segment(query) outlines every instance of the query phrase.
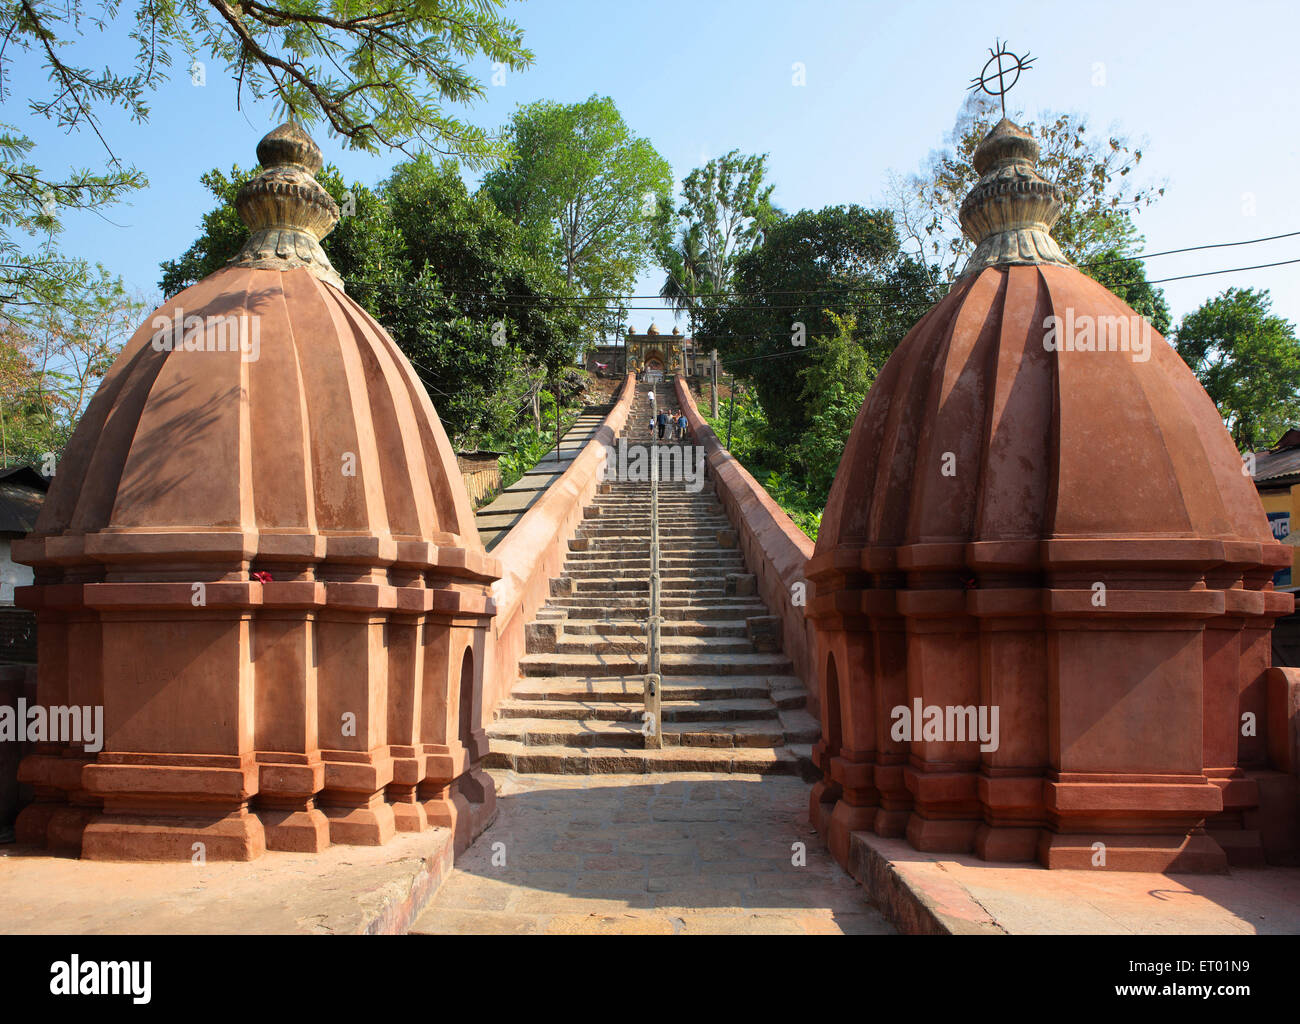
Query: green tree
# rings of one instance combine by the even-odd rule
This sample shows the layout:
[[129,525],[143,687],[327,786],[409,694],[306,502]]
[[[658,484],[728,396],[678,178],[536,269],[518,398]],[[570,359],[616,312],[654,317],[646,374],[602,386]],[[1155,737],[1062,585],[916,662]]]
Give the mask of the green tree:
[[694,309],[703,294],[715,292],[706,264],[699,226],[682,225],[677,236],[659,255],[660,266],[665,270],[665,280],[660,290],[660,297],[667,301],[675,313],[689,312]]
[[5,465],[17,462],[43,463],[46,455],[60,456],[83,410],[126,339],[138,325],[146,304],[125,292],[120,281],[98,266],[84,286],[66,288],[59,303],[43,309],[30,325],[7,323],[0,326],[0,461]]
[[380,189],[391,211],[393,227],[401,241],[402,262],[415,275],[411,286],[381,286],[386,296],[379,317],[434,391],[440,413],[467,442],[494,443],[512,430],[522,404],[538,424],[544,385],[556,387],[574,358],[583,325],[567,284],[555,267],[531,253],[519,228],[500,212],[486,194],[470,195],[454,165],[422,156],[398,166]]
[[[98,278],[85,262],[61,253],[55,242],[65,210],[99,210],[147,183],[143,173],[120,163],[105,132],[104,112],[119,107],[135,122],[148,122],[150,94],[168,80],[175,58],[183,57],[183,73],[196,82],[207,75],[206,61],[216,60],[235,81],[237,106],[247,96],[273,99],[278,110],[307,125],[322,120],[349,145],[366,150],[418,144],[480,162],[495,160],[505,152],[499,140],[449,114],[448,105],[470,102],[484,95],[483,85],[464,64],[482,55],[503,68],[522,69],[532,62],[518,26],[500,15],[504,0],[279,0],[142,0],[134,6],[76,0],[16,0],[0,8],[0,98],[11,89],[15,70],[32,86],[43,72],[49,89],[29,97],[30,111],[66,132],[85,131],[99,140],[105,155],[102,169],[42,170],[33,159],[34,141],[11,124],[0,123],[0,318],[28,324],[49,309],[69,304]],[[101,32],[114,30],[121,18],[132,42],[115,65],[97,69],[80,65],[74,48],[89,25]]]
[[799,438],[795,451],[810,495],[823,508],[827,498],[852,427],[878,371],[857,333],[857,319],[853,314],[840,315],[828,309],[827,314],[835,329],[835,334],[814,340],[803,376],[802,399],[810,411],[806,430]]
[[1169,334],[1172,321],[1170,309],[1162,289],[1151,285],[1147,280],[1142,261],[1128,258],[1117,246],[1099,252],[1089,267],[1084,268],[1088,274],[1123,300],[1136,312],[1145,317],[1163,337]]
[[773,429],[792,442],[807,428],[813,408],[804,397],[804,376],[811,338],[836,336],[840,328],[831,313],[854,316],[860,339],[874,365],[880,365],[932,301],[922,267],[916,261],[901,255],[891,213],[853,205],[801,211],[770,225],[761,244],[738,259],[729,296],[703,308],[696,340],[706,348],[717,346],[727,368],[751,378]]
[[687,311],[711,295],[729,289],[738,259],[760,243],[765,230],[782,215],[770,200],[775,186],[766,183],[766,155],[741,155],[736,149],[690,172],[681,184],[684,201],[677,213],[683,221],[678,241],[661,254],[660,261],[667,274],[660,294],[679,311]]
[[1300,418],[1300,344],[1293,324],[1271,313],[1271,296],[1267,290],[1229,288],[1184,318],[1176,333],[1175,349],[1192,370],[1215,403],[1239,450],[1249,451],[1271,442]]
[[[387,180],[373,190],[357,183],[347,184],[331,165],[316,176],[341,206],[355,206],[355,214],[343,217],[321,244],[350,292],[389,332],[421,376],[447,429],[458,446],[495,446],[509,439],[523,416],[540,425],[543,386],[560,378],[573,359],[581,324],[557,271],[528,252],[520,231],[483,196],[470,195],[454,163],[422,155],[398,165]],[[233,169],[228,175],[214,169],[202,177],[218,204],[203,217],[201,235],[178,260],[163,263],[162,290],[171,295],[224,266],[239,250],[247,234],[232,204],[240,186],[259,171]]]
[[561,268],[566,284],[578,294],[598,296],[628,292],[639,274],[666,245],[671,213],[672,173],[669,165],[647,140],[633,135],[612,100],[594,95],[584,102],[566,105],[544,100],[518,109],[505,133],[515,155],[511,162],[490,172],[483,181],[483,192],[524,232],[536,254],[553,260]]

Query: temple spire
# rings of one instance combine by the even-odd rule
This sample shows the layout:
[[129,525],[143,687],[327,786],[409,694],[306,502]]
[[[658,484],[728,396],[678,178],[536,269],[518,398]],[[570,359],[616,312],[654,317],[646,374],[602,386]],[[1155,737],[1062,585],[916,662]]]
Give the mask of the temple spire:
[[977,245],[961,275],[966,276],[992,266],[1035,264],[1071,265],[1049,233],[1061,213],[1063,195],[1058,187],[1042,178],[1036,169],[1039,151],[1038,143],[1026,132],[1005,117],[986,135],[974,154],[974,168],[982,176],[962,204],[959,215],[964,234]]
[[241,188],[234,202],[241,218],[250,230],[250,236],[232,263],[238,266],[286,270],[302,266],[323,280],[343,290],[344,284],[319,243],[332,231],[339,218],[339,207],[313,175],[322,167],[321,150],[298,124],[287,122],[266,135],[257,146],[257,155],[264,171]]

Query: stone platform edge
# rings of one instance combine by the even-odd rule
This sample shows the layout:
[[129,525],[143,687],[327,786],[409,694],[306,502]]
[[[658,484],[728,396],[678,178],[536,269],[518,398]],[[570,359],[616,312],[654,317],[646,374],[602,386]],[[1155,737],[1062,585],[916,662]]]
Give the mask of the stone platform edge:
[[942,857],[918,852],[902,839],[889,839],[861,831],[851,833],[849,872],[862,886],[870,902],[904,935],[1002,935],[1007,934],[961,884],[948,877],[939,862]]
[[409,881],[372,913],[359,933],[367,935],[398,935],[407,933],[450,875],[454,866],[454,835],[452,829],[436,828],[428,836],[438,841],[438,845],[415,863]]

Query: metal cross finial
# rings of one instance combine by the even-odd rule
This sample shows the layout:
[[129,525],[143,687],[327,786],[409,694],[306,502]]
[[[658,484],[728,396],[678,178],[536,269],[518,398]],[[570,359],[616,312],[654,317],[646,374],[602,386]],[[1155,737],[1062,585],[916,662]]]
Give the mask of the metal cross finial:
[[[996,48],[989,51],[991,55],[977,78],[972,79],[971,90],[981,89],[989,95],[998,96],[1001,102],[1003,118],[1006,116],[1005,103],[1005,94],[1017,83],[1022,71],[1027,70],[1036,58],[1030,57],[1027,51],[1023,56],[1018,56],[1008,50],[1001,40],[996,40]],[[992,65],[996,65],[995,75],[989,72]],[[1004,66],[1004,58],[1009,59]]]

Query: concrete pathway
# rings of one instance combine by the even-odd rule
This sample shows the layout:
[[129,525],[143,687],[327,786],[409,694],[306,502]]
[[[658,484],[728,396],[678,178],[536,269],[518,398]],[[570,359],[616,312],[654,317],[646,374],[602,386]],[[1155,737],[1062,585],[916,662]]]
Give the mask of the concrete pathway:
[[685,773],[620,776],[521,775],[504,769],[491,771],[498,784],[499,818],[464,856],[412,929],[413,933],[881,934],[895,931],[867,902],[861,888],[833,862],[805,820],[809,787],[795,777],[771,775]]

